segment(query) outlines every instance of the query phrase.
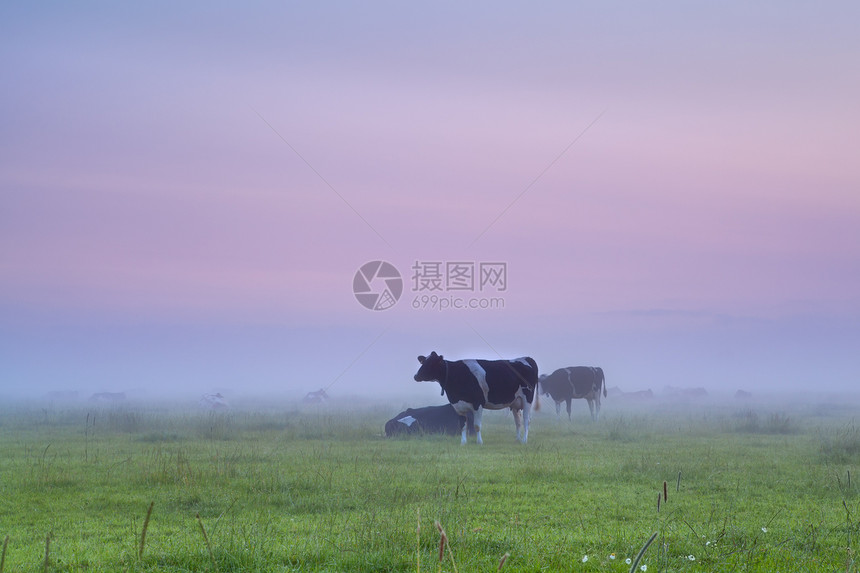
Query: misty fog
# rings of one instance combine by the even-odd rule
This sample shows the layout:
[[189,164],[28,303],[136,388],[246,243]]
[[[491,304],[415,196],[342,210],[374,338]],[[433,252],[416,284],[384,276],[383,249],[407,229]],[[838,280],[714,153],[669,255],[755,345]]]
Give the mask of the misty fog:
[[[202,17],[196,5],[0,5],[0,56],[4,72],[0,146],[0,397],[40,401],[54,391],[85,405],[95,393],[125,393],[128,401],[174,399],[193,405],[205,393],[222,393],[236,405],[271,395],[289,404],[322,387],[340,404],[352,398],[423,405],[443,403],[437,386],[413,382],[418,355],[436,351],[449,359],[533,357],[542,373],[573,365],[601,366],[609,388],[668,395],[667,388],[704,388],[710,397],[800,396],[812,400],[860,389],[860,175],[857,147],[860,52],[856,5],[773,7],[735,2],[696,6],[689,11],[649,4],[618,7],[558,2],[537,11],[514,6],[410,4],[394,9],[348,4],[326,11],[311,3],[286,3],[252,9],[225,6]],[[432,295],[473,297],[504,304],[486,309],[423,309],[421,301]],[[402,277],[359,276],[367,262],[389,262]],[[504,280],[483,281],[481,265],[505,267]]]

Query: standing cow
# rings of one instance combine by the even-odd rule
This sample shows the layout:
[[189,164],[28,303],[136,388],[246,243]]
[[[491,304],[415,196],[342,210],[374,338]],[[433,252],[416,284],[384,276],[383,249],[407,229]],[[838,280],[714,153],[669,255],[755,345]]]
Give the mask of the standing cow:
[[[481,426],[483,409],[497,410],[510,407],[516,423],[517,438],[523,443],[527,443],[531,404],[536,397],[538,377],[538,366],[530,356],[511,360],[477,360],[473,359],[448,361],[434,351],[427,357],[419,355],[418,360],[421,365],[414,377],[415,381],[437,381],[457,413],[464,417],[472,412],[477,443],[482,445]],[[467,433],[464,425],[461,435],[461,444],[467,443]]]
[[323,403],[329,400],[329,397],[325,390],[321,388],[320,390],[308,392],[303,399],[303,403],[310,404],[316,404]]
[[604,397],[607,395],[604,373],[601,367],[577,366],[573,367],[561,368],[548,375],[541,376],[539,382],[542,393],[550,397],[555,401],[557,414],[559,414],[561,402],[565,402],[569,420],[571,417],[571,403],[573,399],[587,399],[593,421],[599,420],[601,389]]

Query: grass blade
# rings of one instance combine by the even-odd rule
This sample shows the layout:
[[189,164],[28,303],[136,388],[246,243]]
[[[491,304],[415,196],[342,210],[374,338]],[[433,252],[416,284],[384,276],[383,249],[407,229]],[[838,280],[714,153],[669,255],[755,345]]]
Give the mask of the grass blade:
[[652,535],[643,546],[639,552],[636,558],[632,564],[630,569],[630,573],[634,573],[636,570],[645,552],[652,542],[654,541],[658,534],[658,532],[654,532]]
[[2,552],[2,555],[0,555],[0,573],[3,573],[8,545],[10,537],[7,535],[4,540]]
[[44,561],[44,565],[43,569],[45,573],[47,573],[49,565],[49,561],[50,543],[51,535],[49,532],[46,536],[45,552]]
[[217,573],[218,570],[217,563],[216,563],[210,542],[203,523],[199,513],[197,513],[196,517],[206,545],[210,558],[212,562],[213,568]]

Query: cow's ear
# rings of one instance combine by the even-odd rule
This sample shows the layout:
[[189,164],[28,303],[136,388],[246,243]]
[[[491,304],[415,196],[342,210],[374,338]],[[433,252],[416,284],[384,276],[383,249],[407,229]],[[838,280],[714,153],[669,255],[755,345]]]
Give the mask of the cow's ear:
[[426,357],[422,355],[419,355],[417,358],[419,362],[419,363],[423,364],[426,359]]
[[434,351],[432,351],[430,357],[431,358],[437,358],[438,356],[436,352]]

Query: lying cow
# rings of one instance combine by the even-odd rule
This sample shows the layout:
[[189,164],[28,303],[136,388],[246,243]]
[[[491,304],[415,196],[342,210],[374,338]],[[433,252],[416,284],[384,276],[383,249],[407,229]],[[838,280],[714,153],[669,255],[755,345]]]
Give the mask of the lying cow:
[[742,389],[738,389],[734,395],[735,399],[743,400],[747,400],[751,399],[754,395],[750,392]]
[[[482,445],[481,426],[483,409],[496,410],[510,408],[514,416],[518,439],[523,443],[527,443],[531,403],[535,400],[538,378],[538,366],[530,356],[511,360],[466,360],[448,361],[434,351],[427,357],[419,355],[418,360],[421,366],[414,376],[415,381],[437,381],[456,412],[463,417],[473,412],[477,443]],[[461,444],[467,443],[467,435],[465,425],[461,434]]]
[[641,390],[628,392],[622,392],[618,394],[618,397],[624,400],[631,401],[637,401],[650,400],[654,398],[654,393],[650,388],[645,390]]
[[126,400],[126,396],[125,392],[101,392],[93,394],[90,398],[90,402],[101,403],[115,403],[122,402]]
[[569,420],[571,417],[571,403],[573,399],[587,399],[593,421],[599,420],[601,389],[604,397],[607,395],[603,370],[599,367],[576,366],[558,369],[551,374],[540,377],[539,385],[542,393],[552,398],[556,405],[557,414],[560,414],[560,404],[565,401]]
[[683,388],[671,386],[666,386],[664,389],[665,394],[670,397],[684,399],[693,399],[707,397],[708,393],[706,389],[702,387],[687,388]]
[[471,412],[465,418],[457,413],[451,404],[414,408],[409,408],[388,421],[385,425],[385,435],[389,437],[402,434],[411,434],[422,433],[455,435],[464,433],[464,424],[468,425],[465,430],[472,434],[476,433]]
[[229,409],[229,403],[225,397],[219,392],[217,393],[208,393],[202,395],[198,403],[201,408],[209,410],[222,410]]

